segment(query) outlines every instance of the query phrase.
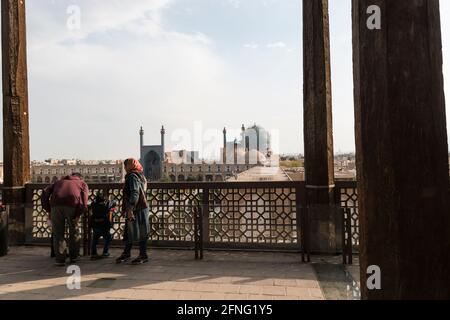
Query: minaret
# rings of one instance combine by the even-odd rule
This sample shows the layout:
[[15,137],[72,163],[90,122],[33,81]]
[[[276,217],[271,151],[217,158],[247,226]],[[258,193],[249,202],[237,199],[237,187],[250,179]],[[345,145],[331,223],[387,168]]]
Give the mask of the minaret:
[[244,136],[245,146],[245,164],[248,165],[250,164],[250,137],[248,136]]
[[144,139],[144,131],[142,126],[141,126],[139,134],[140,134],[140,162],[143,163],[143,155]]
[[261,165],[260,156],[260,129],[255,122],[255,126],[254,126],[256,134],[257,144],[257,165]]
[[244,150],[246,146],[245,145],[245,139],[246,141],[245,133],[246,129],[244,124],[242,124],[241,131],[241,146]]
[[166,132],[164,126],[162,126],[161,133],[161,139],[162,155],[162,162],[165,162],[165,134]]
[[237,165],[238,163],[238,146],[237,139],[235,139],[234,142],[234,164]]
[[268,131],[266,136],[267,146],[267,157],[269,158],[268,160],[270,161],[272,156],[271,143],[271,137],[269,132]]
[[226,164],[227,162],[227,132],[226,128],[224,128],[223,133],[223,164]]

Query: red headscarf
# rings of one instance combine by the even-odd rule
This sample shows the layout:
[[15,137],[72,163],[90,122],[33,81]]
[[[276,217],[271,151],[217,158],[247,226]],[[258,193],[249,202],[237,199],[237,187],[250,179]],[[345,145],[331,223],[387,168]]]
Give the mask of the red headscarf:
[[125,159],[124,165],[125,163],[125,169],[127,173],[134,172],[138,172],[142,173],[143,172],[143,168],[139,161],[133,158],[131,158],[126,160]]

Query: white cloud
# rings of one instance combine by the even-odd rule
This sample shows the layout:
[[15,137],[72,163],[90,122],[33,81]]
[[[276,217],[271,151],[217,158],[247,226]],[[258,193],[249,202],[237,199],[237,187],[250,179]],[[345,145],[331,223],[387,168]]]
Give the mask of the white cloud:
[[[161,124],[180,123],[180,119],[191,116],[193,105],[201,118],[202,111],[211,107],[211,101],[226,101],[226,95],[223,91],[230,87],[225,64],[214,51],[211,39],[200,33],[185,33],[175,32],[165,27],[161,20],[162,13],[170,4],[169,0],[146,1],[116,1],[111,7],[107,1],[90,1],[79,1],[82,15],[82,28],[80,32],[74,33],[65,28],[66,8],[33,3],[28,9],[29,43],[30,109],[32,157],[40,159],[47,157],[115,158],[138,154],[136,139],[136,131],[139,125],[145,125],[148,133],[157,133]],[[56,134],[51,145],[47,144],[47,138]]]
[[[58,0],[27,1],[31,142],[32,158],[39,159],[46,157],[116,158],[139,154],[137,129],[144,124],[146,131],[146,143],[157,143],[160,125],[165,124],[169,132],[181,127],[190,129],[194,121],[201,120],[206,128],[221,128],[256,122],[269,128],[282,129],[282,149],[286,151],[300,150],[301,144],[301,49],[296,41],[300,26],[291,33],[290,24],[277,34],[258,33],[268,21],[261,19],[251,20],[255,13],[236,12],[236,22],[243,26],[251,23],[254,34],[249,33],[239,46],[246,49],[233,52],[228,41],[233,32],[240,32],[241,28],[227,28],[226,39],[219,36],[213,40],[203,33],[185,32],[179,25],[175,31],[168,25],[173,13],[165,10],[178,9],[176,0]],[[353,123],[351,61],[351,22],[348,5],[330,3],[332,41],[333,93],[336,149],[351,150],[353,146]],[[445,87],[448,99],[450,88],[449,38],[447,34],[449,5],[442,0]],[[81,8],[81,31],[72,32],[66,28],[67,6],[75,3]],[[200,29],[211,35],[222,19],[211,19],[211,15],[221,14],[209,8],[204,14],[209,24]],[[212,9],[229,4],[228,0],[222,0]],[[202,15],[196,6],[193,12]],[[272,0],[265,0],[266,4],[272,5]]]
[[[202,33],[188,33],[171,30],[164,22],[165,10],[170,8],[172,0],[143,1],[115,1],[112,6],[109,1],[79,0],[81,12],[81,31],[73,33],[66,28],[66,5],[54,6],[48,1],[30,2],[27,9],[28,17],[28,55],[30,102],[31,155],[33,159],[54,158],[114,159],[139,155],[138,134],[139,125],[144,125],[146,132],[146,144],[159,143],[159,127],[164,124],[168,131],[168,138],[175,129],[184,128],[191,129],[194,121],[201,121],[205,128],[239,127],[243,123],[252,123],[276,114],[279,107],[284,108],[299,99],[298,92],[274,83],[270,73],[279,72],[275,66],[265,63],[263,68],[249,55],[250,62],[227,61],[216,50],[214,41]],[[285,123],[284,117],[269,117],[278,123]],[[248,43],[249,47],[262,47],[256,43]]]
[[259,47],[260,46],[256,43],[252,42],[250,43],[244,44],[244,48],[253,49],[258,49]]
[[[289,49],[287,45],[283,42],[272,42],[274,43],[269,43],[265,45],[265,48],[272,49],[286,49],[286,51],[291,52],[292,52],[292,49]],[[250,42],[243,45],[244,48],[251,49],[256,49],[260,48],[260,45],[258,43],[254,42]]]
[[226,0],[227,3],[235,8],[239,8],[241,4],[241,1],[239,0]]
[[287,47],[287,45],[283,42],[273,42],[275,43],[270,43],[266,45],[267,48],[278,49],[283,49]]

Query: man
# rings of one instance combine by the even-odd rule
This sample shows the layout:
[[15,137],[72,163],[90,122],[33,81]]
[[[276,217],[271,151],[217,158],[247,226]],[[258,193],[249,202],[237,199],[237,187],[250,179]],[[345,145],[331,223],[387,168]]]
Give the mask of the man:
[[59,266],[64,266],[66,261],[66,252],[65,227],[67,222],[69,229],[69,251],[70,263],[75,263],[79,257],[80,244],[79,223],[79,217],[87,211],[88,197],[89,192],[87,184],[82,179],[81,174],[75,173],[56,182],[44,190],[41,199],[43,208],[49,215],[49,225],[51,225],[53,230],[53,245],[55,250],[56,264]]

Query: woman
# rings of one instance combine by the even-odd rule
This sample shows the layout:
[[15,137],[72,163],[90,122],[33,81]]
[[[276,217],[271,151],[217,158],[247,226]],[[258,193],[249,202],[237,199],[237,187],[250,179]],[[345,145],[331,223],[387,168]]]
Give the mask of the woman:
[[147,182],[143,173],[143,169],[140,163],[135,159],[126,159],[124,165],[126,172],[125,183],[123,191],[123,200],[122,211],[126,216],[126,223],[124,235],[125,249],[121,256],[115,260],[119,264],[130,260],[131,256],[131,250],[134,242],[138,242],[140,252],[138,257],[131,262],[134,264],[142,264],[148,262],[147,249],[147,243],[150,232],[149,213],[149,209],[146,198],[146,190]]

